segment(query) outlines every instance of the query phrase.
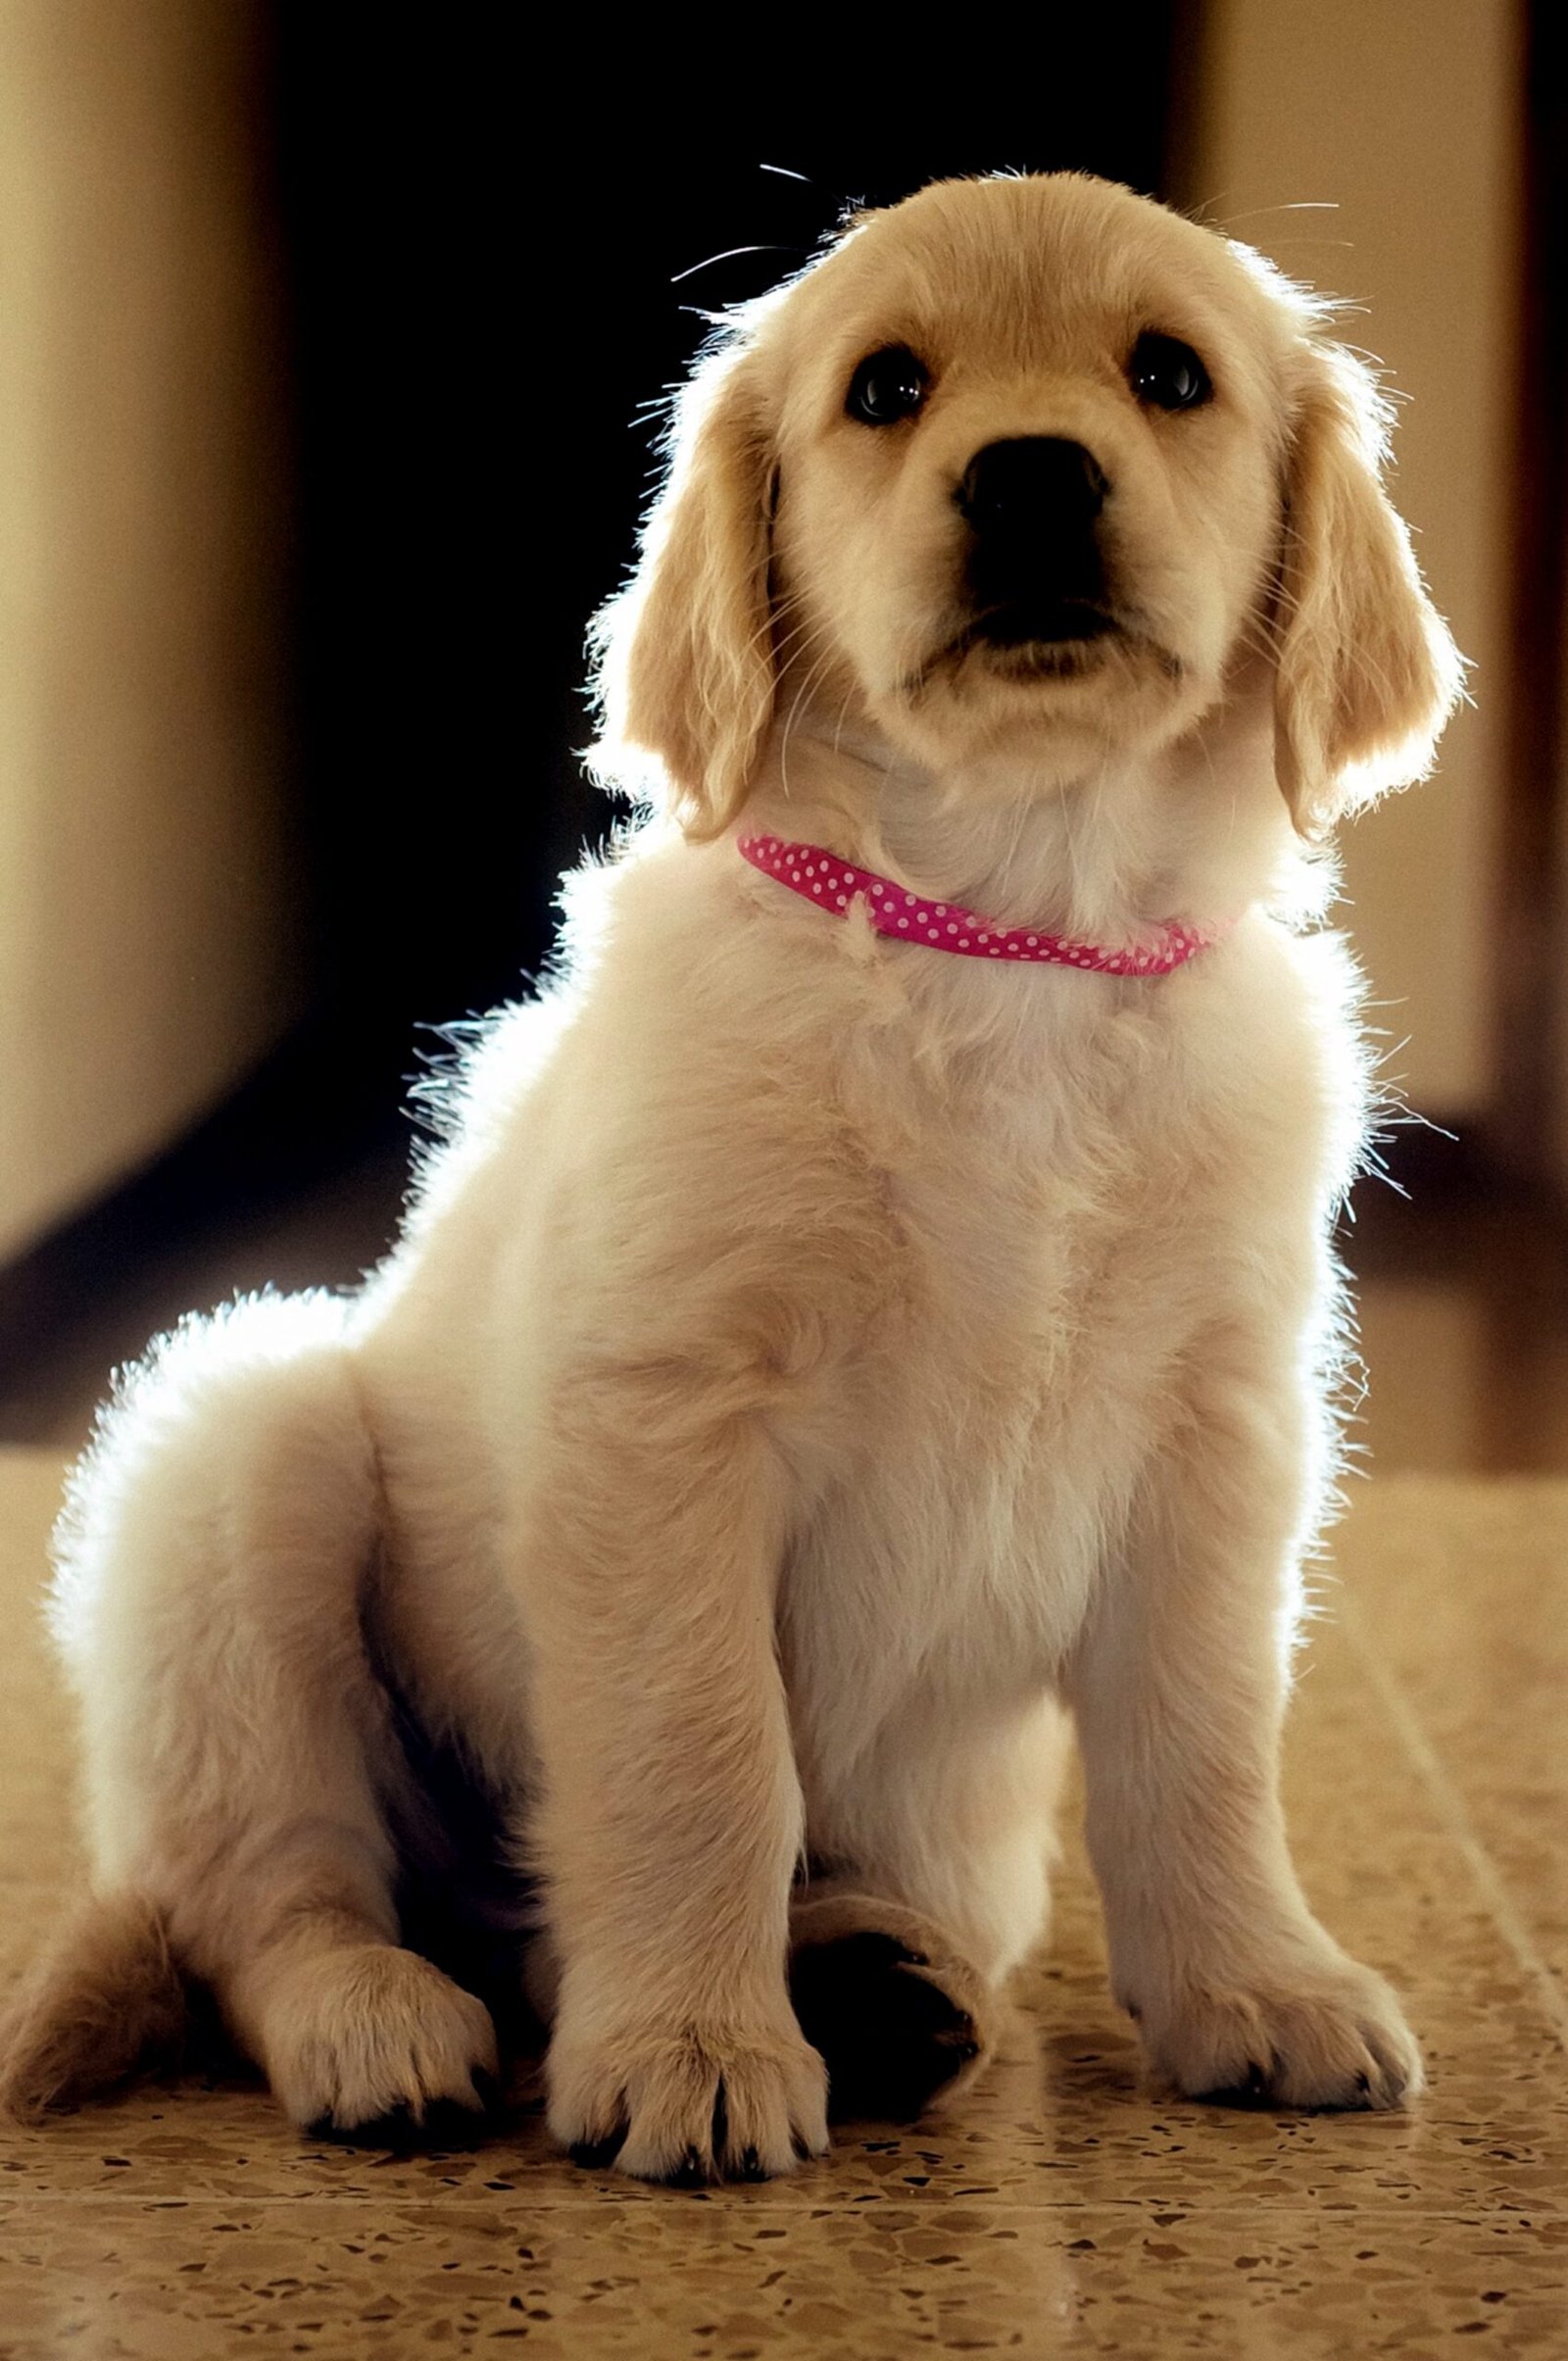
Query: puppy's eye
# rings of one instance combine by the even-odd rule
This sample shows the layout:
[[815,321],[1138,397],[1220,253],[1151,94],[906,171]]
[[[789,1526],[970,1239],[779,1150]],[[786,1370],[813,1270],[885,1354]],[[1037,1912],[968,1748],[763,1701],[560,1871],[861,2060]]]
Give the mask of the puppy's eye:
[[1212,395],[1212,385],[1201,360],[1190,346],[1170,336],[1148,330],[1139,337],[1128,366],[1128,380],[1139,401],[1166,411],[1188,410],[1201,405]]
[[845,405],[848,415],[871,426],[892,425],[913,416],[923,404],[929,380],[924,366],[907,347],[894,346],[879,350],[860,362],[852,378]]

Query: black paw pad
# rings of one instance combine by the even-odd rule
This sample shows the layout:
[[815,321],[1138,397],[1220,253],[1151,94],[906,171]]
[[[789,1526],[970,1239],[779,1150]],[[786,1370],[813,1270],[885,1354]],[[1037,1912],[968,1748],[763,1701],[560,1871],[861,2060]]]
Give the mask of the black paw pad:
[[1248,2064],[1245,2082],[1212,2090],[1200,2094],[1205,2103],[1245,2111],[1270,2111],[1278,2105],[1274,2095],[1274,2081],[1279,2062],[1271,2060],[1267,2066],[1253,2059]]
[[830,1943],[805,1946],[793,1956],[790,1971],[791,1998],[804,2035],[825,2059],[829,2077],[829,2113],[833,2120],[909,2121],[978,2053],[979,2040],[970,2015],[928,1976],[917,1972],[924,1960],[889,1935],[870,1930]]
[[319,2119],[309,2128],[308,2138],[351,2146],[406,2154],[429,2151],[471,2150],[481,2143],[489,2128],[484,2114],[445,2099],[430,2104],[419,2117],[403,2104],[375,2118],[345,2126],[328,2117]]
[[707,2187],[711,2176],[704,2159],[695,2146],[688,2146],[679,2163],[667,2176],[668,2186],[680,2189],[699,2189]]
[[571,2161],[578,2166],[591,2171],[606,2171],[613,2165],[625,2140],[627,2127],[622,2123],[612,2128],[611,2132],[595,2140],[573,2142],[568,2151]]

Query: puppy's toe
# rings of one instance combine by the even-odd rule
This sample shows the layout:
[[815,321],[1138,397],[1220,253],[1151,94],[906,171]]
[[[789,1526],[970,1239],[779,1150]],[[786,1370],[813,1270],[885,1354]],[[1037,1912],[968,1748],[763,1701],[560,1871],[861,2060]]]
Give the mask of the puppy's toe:
[[559,2027],[549,2061],[550,2128],[578,2163],[687,2188],[725,2179],[758,2181],[788,2172],[827,2146],[823,2063],[791,2023],[785,2028],[643,2027],[589,2042]]
[[804,2034],[828,2064],[830,2117],[834,2120],[911,2121],[972,2075],[992,2045],[989,1999],[977,1976],[954,1956],[936,1931],[918,1926],[911,1913],[898,1912],[898,1928],[871,1923],[797,1943],[790,1968],[790,1995]]

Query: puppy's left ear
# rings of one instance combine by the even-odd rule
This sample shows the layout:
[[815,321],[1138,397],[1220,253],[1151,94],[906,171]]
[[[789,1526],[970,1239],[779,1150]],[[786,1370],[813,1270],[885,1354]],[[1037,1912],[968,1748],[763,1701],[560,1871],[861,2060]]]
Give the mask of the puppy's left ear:
[[1326,833],[1343,814],[1425,774],[1462,682],[1463,661],[1423,587],[1407,533],[1381,486],[1389,416],[1371,372],[1343,349],[1315,346],[1289,457],[1276,631],[1276,767],[1298,830],[1309,839]]
[[757,356],[739,341],[702,363],[676,404],[666,479],[645,527],[638,569],[629,588],[604,611],[595,627],[604,726],[592,762],[604,778],[638,791],[662,786],[689,835],[703,839],[720,834],[744,802],[760,741],[772,717],[775,689],[769,589],[772,438],[766,423]]

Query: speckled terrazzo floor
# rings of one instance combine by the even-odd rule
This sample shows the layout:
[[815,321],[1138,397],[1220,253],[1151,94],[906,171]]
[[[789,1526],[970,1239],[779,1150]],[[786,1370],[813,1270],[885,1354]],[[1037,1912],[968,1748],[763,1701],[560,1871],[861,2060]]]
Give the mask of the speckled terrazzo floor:
[[[35,2133],[0,2135],[0,2356],[213,2361],[231,2354],[454,2354],[520,2349],[549,2356],[896,2361],[924,2352],[1162,2357],[1441,2356],[1473,2339],[1499,2356],[1568,2356],[1568,1878],[1562,1850],[1568,1679],[1568,1482],[1396,1477],[1362,1487],[1335,1545],[1344,1582],[1315,1632],[1295,1711],[1288,1766],[1298,1851],[1309,1891],[1334,1932],[1398,1982],[1428,2051],[1433,2090],[1410,2116],[1308,2119],[1156,2103],[1141,2093],[1131,2031],[1108,2004],[1093,1895],[1076,1848],[1069,1853],[1053,1954],[1025,1989],[1003,2063],[954,2119],[850,2139],[790,2184],[693,2193],[644,2189],[560,2162],[526,2114],[477,2152],[408,2158],[302,2144],[249,2086],[152,2088]],[[9,1646],[0,1667],[0,1957],[20,1965],[70,1880],[69,1732],[32,1613],[60,1464],[46,1453],[0,1453],[0,1607]]]

